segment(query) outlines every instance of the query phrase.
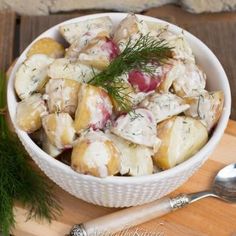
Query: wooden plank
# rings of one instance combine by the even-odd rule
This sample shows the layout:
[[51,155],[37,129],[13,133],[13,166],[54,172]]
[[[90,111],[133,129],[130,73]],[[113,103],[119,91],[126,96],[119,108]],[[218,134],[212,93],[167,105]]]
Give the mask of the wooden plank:
[[0,36],[0,70],[6,71],[12,62],[13,58],[13,44],[14,40],[15,20],[15,16],[14,12],[6,11],[0,11],[0,27],[1,31]]
[[[236,233],[236,226],[235,222],[236,216],[236,205],[229,204],[212,198],[208,198],[193,204],[185,208],[143,224],[129,231],[130,235],[136,231],[136,235],[158,235],[179,236],[192,236],[215,235],[227,236]],[[54,191],[59,198],[64,208],[63,215],[56,220],[50,225],[45,222],[41,223],[31,220],[25,223],[25,213],[27,212],[18,205],[15,210],[17,223],[16,227],[13,231],[13,235],[36,236],[46,235],[55,236],[65,235],[73,224],[78,223],[107,214],[118,209],[100,207],[85,202],[72,196],[58,187]],[[220,143],[209,159],[186,183],[170,195],[175,196],[180,193],[187,193],[199,191],[209,188],[215,175],[219,169],[226,165],[236,161],[235,155],[236,151],[236,133],[228,132],[230,130],[236,130],[236,122],[230,122]],[[140,232],[146,233],[141,234]]]
[[183,9],[179,6],[173,4],[170,4],[156,8],[152,8],[143,12],[144,15],[146,15],[162,19],[163,18],[168,16],[169,17],[171,16],[174,21],[178,22],[178,24],[189,22],[190,23],[197,23],[216,22],[229,21],[236,20],[236,16],[235,12],[230,12],[210,13],[205,13],[197,14],[188,12]]
[[51,27],[59,23],[72,18],[81,16],[84,14],[80,13],[75,13],[77,14],[69,14],[65,15],[63,14],[59,15],[41,16],[21,16],[20,33],[20,53],[39,35],[46,30]]

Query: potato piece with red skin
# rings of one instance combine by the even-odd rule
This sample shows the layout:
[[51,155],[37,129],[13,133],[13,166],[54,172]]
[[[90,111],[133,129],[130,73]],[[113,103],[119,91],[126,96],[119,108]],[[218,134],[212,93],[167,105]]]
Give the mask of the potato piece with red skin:
[[104,128],[105,124],[109,120],[112,113],[112,103],[107,93],[104,89],[90,85],[86,84],[82,84],[79,90],[78,99],[78,105],[76,110],[75,117],[74,125],[77,133],[81,133],[82,131],[91,127],[96,130],[96,129],[100,129]]
[[119,49],[112,39],[111,39],[107,37],[98,37],[89,42],[88,45],[78,52],[78,47],[74,44],[73,43],[66,53],[66,57],[72,59],[70,60],[75,61],[79,60],[82,63],[96,68],[102,70],[104,70],[110,63],[114,58],[118,56],[119,52]]
[[150,75],[142,72],[138,70],[133,70],[129,72],[128,79],[129,83],[134,87],[137,92],[149,92],[154,90],[158,87],[161,82],[161,80],[159,76],[157,75]]

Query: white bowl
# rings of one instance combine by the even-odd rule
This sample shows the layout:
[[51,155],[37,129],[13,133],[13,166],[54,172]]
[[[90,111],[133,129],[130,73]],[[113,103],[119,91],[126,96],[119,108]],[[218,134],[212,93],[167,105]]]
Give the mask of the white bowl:
[[[51,157],[38,147],[30,138],[27,133],[17,128],[15,121],[15,117],[17,102],[17,98],[14,89],[14,80],[15,74],[19,66],[26,59],[26,53],[31,45],[28,46],[18,59],[11,73],[7,90],[7,97],[9,112],[17,134],[26,149],[36,163],[44,172],[50,178],[62,188],[77,197],[91,203],[108,207],[127,207],[146,203],[160,198],[176,189],[186,181],[206,160],[209,155],[215,148],[223,134],[230,114],[231,104],[231,98],[230,89],[227,77],[222,66],[216,57],[209,48],[196,37],[184,30],[184,34],[192,49],[197,59],[197,62],[207,75],[207,86],[209,91],[218,90],[223,90],[225,97],[225,102],[223,112],[219,121],[208,143],[195,155],[186,161],[171,169],[151,175],[139,177],[115,177],[99,178],[87,175],[80,174],[74,171],[68,166]],[[68,23],[72,23],[103,16],[110,16],[116,26],[122,19],[126,17],[127,13],[105,13],[103,14],[94,14],[76,18],[66,21],[51,28],[34,40],[31,44],[40,38],[47,37],[51,37],[61,41],[62,39],[58,30],[59,25]],[[183,30],[176,26],[167,22],[154,18],[146,16],[138,15],[139,19],[155,22],[160,22],[169,24],[169,30],[176,33]]]

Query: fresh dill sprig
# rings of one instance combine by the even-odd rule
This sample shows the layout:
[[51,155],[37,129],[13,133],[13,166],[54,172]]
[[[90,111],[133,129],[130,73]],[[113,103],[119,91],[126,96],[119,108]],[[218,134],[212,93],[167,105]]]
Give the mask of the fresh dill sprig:
[[102,87],[107,90],[108,94],[116,101],[123,111],[128,111],[132,108],[132,104],[130,103],[129,94],[125,94],[124,90],[128,87],[123,83],[122,78],[118,76],[127,73],[133,69],[137,69],[143,72],[151,74],[154,73],[158,62],[158,64],[163,62],[172,56],[171,49],[165,40],[158,40],[148,34],[146,35],[142,35],[134,42],[130,39],[127,44],[125,48],[118,57],[115,58],[106,69],[93,77],[89,82],[89,84]]
[[10,230],[14,225],[15,223],[13,211],[14,202],[17,201],[29,210],[28,219],[32,217],[40,219],[45,219],[50,222],[53,219],[60,213],[61,209],[58,202],[52,192],[52,188],[49,183],[48,184],[45,177],[44,177],[31,167],[28,161],[28,156],[15,134],[10,131],[5,120],[4,111],[6,112],[5,90],[6,80],[5,75],[0,72],[0,231],[6,236],[10,234]]

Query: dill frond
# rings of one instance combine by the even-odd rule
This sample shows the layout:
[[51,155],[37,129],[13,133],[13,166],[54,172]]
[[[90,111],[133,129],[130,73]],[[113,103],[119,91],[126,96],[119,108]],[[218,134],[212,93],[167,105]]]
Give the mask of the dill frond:
[[[133,43],[130,39],[128,42],[123,52],[111,62],[109,66],[103,71],[93,77],[88,83],[95,86],[99,86],[104,88],[108,93],[119,105],[124,111],[128,111],[133,107],[127,102],[130,101],[127,95],[123,93],[124,89],[121,85],[123,81],[119,76],[123,74],[123,73],[127,73],[133,69],[138,69],[143,72],[151,74],[155,71],[157,64],[162,63],[166,60],[172,56],[171,50],[172,48],[168,46],[166,40],[158,40],[148,35],[142,35]],[[116,86],[117,83],[120,86]]]
[[[15,224],[13,209],[14,202],[18,201],[29,210],[28,219],[32,217],[40,219],[47,219],[49,222],[53,219],[60,213],[61,209],[59,203],[54,195],[52,191],[52,187],[42,175],[31,167],[28,161],[29,156],[26,152],[16,136],[8,128],[3,112],[0,115],[0,228],[4,236],[9,235],[10,230]],[[0,109],[4,110],[6,104],[5,95],[6,87],[5,89],[6,82],[6,77],[0,72]]]

